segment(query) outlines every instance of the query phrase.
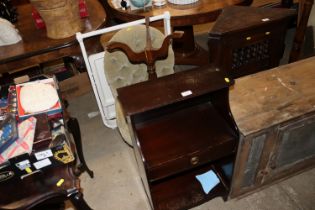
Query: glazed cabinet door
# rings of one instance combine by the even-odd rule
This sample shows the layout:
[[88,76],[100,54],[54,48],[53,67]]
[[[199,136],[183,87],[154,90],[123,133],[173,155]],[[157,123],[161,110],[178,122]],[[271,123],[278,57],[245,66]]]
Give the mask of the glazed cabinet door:
[[262,182],[268,182],[273,180],[298,171],[314,166],[315,162],[315,115],[311,115],[313,116],[304,117],[300,119],[289,122],[279,126],[278,130],[278,134],[277,141],[274,148],[273,152],[270,157],[268,165],[266,169],[268,172],[263,178]]
[[267,130],[261,131],[251,135],[245,137],[241,135],[240,142],[238,148],[237,156],[235,164],[231,191],[230,193],[230,197],[233,198],[252,191],[257,188],[261,185],[261,180],[265,173],[265,169],[268,162],[273,145],[273,139],[274,133],[272,128]]
[[245,137],[241,137],[236,160],[232,184],[232,189],[230,195],[231,198],[252,192],[264,185],[272,184],[275,181],[289,176],[315,166],[315,114],[304,116],[298,119],[291,120],[284,123]]

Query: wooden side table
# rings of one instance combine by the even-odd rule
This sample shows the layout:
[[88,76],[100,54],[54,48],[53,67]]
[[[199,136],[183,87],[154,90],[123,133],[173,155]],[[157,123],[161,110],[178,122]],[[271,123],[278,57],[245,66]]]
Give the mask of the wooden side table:
[[[22,154],[18,156],[10,158],[9,161],[3,163],[0,168],[0,209],[5,210],[24,210],[33,209],[33,207],[39,207],[35,209],[47,209],[47,205],[52,205],[58,207],[66,200],[70,200],[77,210],[89,210],[91,209],[85,201],[80,186],[80,181],[78,177],[75,173],[77,163],[76,158],[78,148],[76,144],[77,142],[74,130],[72,130],[75,142],[71,141],[68,134],[67,129],[62,129],[63,126],[59,118],[48,119],[46,114],[35,115],[37,119],[33,149],[31,154]],[[53,129],[56,134],[52,135],[49,129]],[[78,153],[81,164],[82,158]]]
[[[15,25],[21,34],[22,40],[16,44],[0,47],[0,73],[11,72],[28,68],[34,66],[36,66],[40,63],[57,59],[62,57],[81,54],[80,49],[74,36],[63,39],[53,39],[47,38],[45,29],[36,29],[31,13],[32,9],[32,5],[24,1],[17,5],[18,19],[17,23]],[[81,19],[84,26],[84,32],[93,31],[103,26],[106,21],[106,14],[103,7],[98,0],[86,0],[88,7],[89,17]],[[98,47],[92,45],[92,49]],[[96,43],[98,45],[98,39]]]
[[91,209],[83,198],[83,194],[80,190],[80,185],[79,180],[73,173],[73,168],[69,165],[65,165],[61,167],[51,168],[42,173],[35,174],[22,180],[10,180],[0,183],[1,188],[0,189],[1,196],[0,203],[0,209],[5,210],[27,210],[39,205],[43,207],[38,209],[46,209],[45,206],[51,203],[56,204],[61,203],[66,200],[70,200],[77,210],[91,210]]
[[[78,176],[85,171],[93,178],[93,172],[87,166],[83,155],[80,130],[77,119],[69,116],[65,104],[61,103],[63,113],[58,112],[52,115],[45,113],[34,114],[32,117],[36,118],[36,124],[32,146],[28,146],[24,143],[17,143],[24,148],[30,148],[30,153],[23,153],[16,156],[8,155],[9,159],[0,165],[0,209],[7,210],[19,209],[23,210],[41,206],[35,209],[48,209],[41,205],[51,204],[58,206],[66,200],[70,200],[78,210],[89,210],[91,209],[85,201],[80,186],[80,180]],[[15,94],[12,89],[9,95],[9,98]],[[47,79],[44,77],[39,77],[33,79]],[[26,134],[31,130],[24,128]],[[35,118],[30,120],[35,123]],[[73,138],[69,137],[71,132]],[[23,121],[23,118],[18,120]]]

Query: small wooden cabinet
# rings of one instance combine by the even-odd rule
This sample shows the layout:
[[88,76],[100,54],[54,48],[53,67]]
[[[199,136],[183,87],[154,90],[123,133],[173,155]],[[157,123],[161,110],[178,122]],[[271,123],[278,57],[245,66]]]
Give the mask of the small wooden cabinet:
[[[118,89],[118,98],[121,103],[130,128],[133,133],[133,145],[141,177],[153,209],[165,210],[186,209],[197,205],[217,196],[228,197],[232,175],[233,165],[238,142],[238,132],[231,114],[228,101],[229,86],[233,84],[233,80],[229,79],[221,72],[206,67],[199,69],[182,72],[149,81]],[[208,194],[204,193],[201,185],[195,177],[212,169],[221,181]],[[230,170],[226,170],[229,166]]]
[[209,49],[210,63],[215,67],[229,72],[234,79],[245,75],[251,74],[278,66],[283,54],[285,45],[284,42],[286,31],[290,22],[292,22],[296,14],[294,10],[259,7],[230,6],[223,9],[223,10],[209,33],[209,38],[208,43]]
[[237,79],[233,88],[230,92],[230,104],[233,115],[240,132],[240,137],[231,192],[230,197],[236,197],[254,191],[262,187],[273,183],[315,166],[315,75],[314,71],[315,57],[287,65],[249,76]]

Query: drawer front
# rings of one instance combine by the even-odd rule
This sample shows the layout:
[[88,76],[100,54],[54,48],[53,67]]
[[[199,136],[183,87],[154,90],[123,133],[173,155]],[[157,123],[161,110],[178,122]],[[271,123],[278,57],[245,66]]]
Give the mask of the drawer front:
[[232,35],[226,37],[226,39],[223,44],[230,44],[230,48],[235,48],[242,47],[260,42],[263,40],[271,39],[275,39],[279,37],[279,34],[283,34],[282,31],[286,30],[286,26],[285,25],[279,26],[270,25],[268,26],[250,29],[243,31],[243,33],[236,33]]
[[208,148],[188,154],[184,156],[181,156],[175,159],[168,161],[156,166],[147,168],[148,178],[151,181],[156,181],[163,178],[183,172],[202,165],[229,155],[233,153],[236,149],[236,145],[235,141],[230,141],[220,145],[213,148]]

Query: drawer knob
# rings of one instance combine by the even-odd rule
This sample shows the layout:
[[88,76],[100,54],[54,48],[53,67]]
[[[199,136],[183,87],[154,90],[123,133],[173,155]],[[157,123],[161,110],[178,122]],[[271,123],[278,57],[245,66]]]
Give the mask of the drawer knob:
[[199,163],[199,158],[197,156],[193,156],[195,157],[192,157],[190,161],[192,165],[195,165]]

